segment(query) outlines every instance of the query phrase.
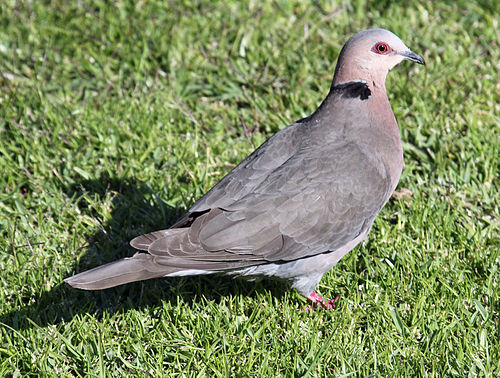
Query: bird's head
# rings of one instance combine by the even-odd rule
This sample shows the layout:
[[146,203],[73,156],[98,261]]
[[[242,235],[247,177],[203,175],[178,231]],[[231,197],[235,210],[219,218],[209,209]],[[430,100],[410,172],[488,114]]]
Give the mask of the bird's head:
[[421,64],[425,64],[423,57],[412,51],[402,42],[400,38],[388,30],[382,29],[369,29],[358,33],[352,36],[344,46],[340,54],[334,78],[334,83],[346,82],[356,80],[361,80],[372,81],[376,84],[384,85],[386,75],[389,70],[404,60],[409,60]]

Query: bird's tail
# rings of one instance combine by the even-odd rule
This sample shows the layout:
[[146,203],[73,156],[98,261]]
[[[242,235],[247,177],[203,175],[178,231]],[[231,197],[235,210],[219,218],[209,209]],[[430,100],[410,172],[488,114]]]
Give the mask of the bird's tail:
[[165,276],[184,269],[154,264],[152,260],[153,256],[146,253],[136,253],[133,257],[123,259],[100,266],[65,279],[66,283],[75,288],[87,290],[99,290],[113,287],[130,282]]

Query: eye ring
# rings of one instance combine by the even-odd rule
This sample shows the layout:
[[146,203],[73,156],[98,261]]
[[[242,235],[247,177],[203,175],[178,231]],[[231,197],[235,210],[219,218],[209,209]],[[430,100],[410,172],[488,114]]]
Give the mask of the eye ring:
[[378,54],[384,55],[389,54],[392,50],[390,46],[387,43],[383,42],[378,42],[372,47],[372,51]]

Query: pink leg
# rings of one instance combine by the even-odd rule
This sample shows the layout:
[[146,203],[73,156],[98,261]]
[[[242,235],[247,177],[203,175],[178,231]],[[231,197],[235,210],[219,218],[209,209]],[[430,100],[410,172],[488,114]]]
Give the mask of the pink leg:
[[311,301],[311,304],[306,307],[304,311],[308,311],[315,308],[319,305],[325,309],[332,309],[335,307],[335,303],[339,298],[338,296],[334,299],[327,300],[323,299],[320,295],[313,291],[307,298]]

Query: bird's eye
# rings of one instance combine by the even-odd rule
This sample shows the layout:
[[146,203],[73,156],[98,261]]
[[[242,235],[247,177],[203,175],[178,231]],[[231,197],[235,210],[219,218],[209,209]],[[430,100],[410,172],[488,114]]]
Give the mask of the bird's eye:
[[379,54],[387,54],[391,52],[391,49],[389,45],[383,42],[378,42],[373,46],[372,51]]

